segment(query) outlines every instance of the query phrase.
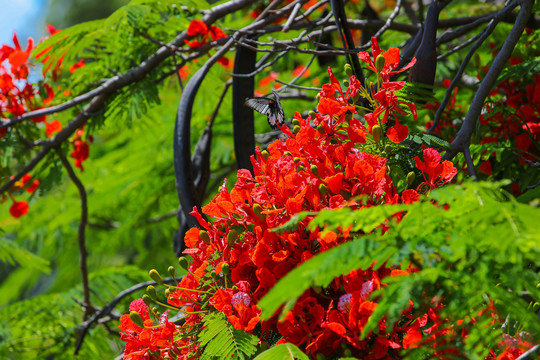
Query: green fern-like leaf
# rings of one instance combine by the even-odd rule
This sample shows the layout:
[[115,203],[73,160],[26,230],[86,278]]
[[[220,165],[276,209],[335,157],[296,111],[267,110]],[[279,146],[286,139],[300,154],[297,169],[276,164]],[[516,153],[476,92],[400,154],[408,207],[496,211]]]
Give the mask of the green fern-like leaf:
[[224,314],[220,312],[216,312],[208,315],[203,320],[204,328],[199,335],[199,342],[200,346],[205,348],[200,359],[247,359],[257,351],[255,345],[260,341],[257,337],[245,331],[234,328],[230,322],[226,319]]
[[49,261],[41,257],[36,255],[25,249],[13,241],[4,238],[0,238],[0,261],[7,262],[12,264],[17,263],[24,267],[28,267],[33,268],[46,273],[50,273]]
[[296,346],[290,343],[283,344],[277,345],[263,352],[253,359],[256,360],[309,360],[309,357],[304,353]]

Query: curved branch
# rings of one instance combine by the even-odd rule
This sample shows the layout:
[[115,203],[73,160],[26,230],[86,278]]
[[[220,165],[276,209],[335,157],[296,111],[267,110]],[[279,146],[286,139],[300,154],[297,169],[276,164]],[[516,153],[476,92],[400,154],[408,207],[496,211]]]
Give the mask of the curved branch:
[[445,153],[442,160],[450,160],[459,152],[463,152],[469,146],[471,136],[475,128],[485,101],[489,93],[508,60],[524,29],[531,13],[533,0],[522,0],[521,7],[515,24],[496,57],[486,76],[480,85],[473,99],[470,107],[462,126],[451,145],[451,149]]
[[[83,329],[81,331],[75,347],[74,355],[77,355],[83,342],[86,335],[91,326],[97,321],[110,313],[116,306],[121,300],[133,293],[143,289],[150,285],[156,285],[155,281],[145,281],[147,282],[140,283],[120,292],[116,297],[99,311],[94,314],[91,318],[84,322],[78,326]],[[168,277],[167,278],[163,278],[163,282],[168,284],[170,283],[174,283],[175,279]]]
[[85,187],[75,173],[69,162],[59,147],[56,150],[58,156],[72,181],[78,189],[81,202],[81,217],[78,230],[79,262],[82,280],[83,292],[83,302],[84,312],[83,319],[85,320],[89,316],[91,311],[90,294],[87,265],[87,259],[88,255],[85,243],[85,231],[88,220],[88,216],[87,195]]

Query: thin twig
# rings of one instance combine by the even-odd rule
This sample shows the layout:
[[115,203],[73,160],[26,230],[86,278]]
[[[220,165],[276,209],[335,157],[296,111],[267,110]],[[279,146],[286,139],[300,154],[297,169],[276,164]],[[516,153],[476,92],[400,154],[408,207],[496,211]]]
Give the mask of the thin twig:
[[387,30],[390,28],[395,18],[399,13],[401,8],[402,0],[398,0],[395,7],[393,11],[388,18],[383,26],[377,31],[373,37],[378,38]]
[[79,264],[81,273],[83,292],[83,296],[84,312],[83,319],[86,320],[90,314],[91,310],[90,295],[90,291],[88,279],[87,260],[88,255],[85,242],[85,231],[88,220],[88,215],[87,196],[85,187],[77,176],[72,167],[60,148],[59,146],[56,151],[59,158],[67,172],[71,180],[78,189],[81,202],[81,218],[79,223],[78,234],[79,258]]
[[287,21],[284,25],[283,30],[283,32],[288,32],[292,23],[295,21],[295,17],[296,17],[298,13],[301,8],[302,4],[301,3],[297,3],[294,7]]
[[[107,315],[111,313],[111,312],[121,300],[135,292],[144,289],[150,285],[154,285],[157,284],[153,281],[147,281],[133,286],[121,292],[110,302],[105,306],[98,312],[94,314],[91,318],[79,325],[81,329],[75,348],[74,355],[77,355],[80,349],[86,335],[88,331],[95,322]],[[163,283],[175,283],[175,279],[168,277],[163,279]]]

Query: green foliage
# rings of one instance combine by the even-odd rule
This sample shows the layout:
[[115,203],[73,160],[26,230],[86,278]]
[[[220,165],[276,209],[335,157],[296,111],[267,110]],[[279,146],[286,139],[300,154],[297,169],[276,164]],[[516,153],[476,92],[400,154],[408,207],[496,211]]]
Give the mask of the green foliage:
[[15,242],[11,240],[4,238],[0,238],[0,261],[7,262],[13,265],[13,264],[17,263],[24,267],[28,267],[33,268],[46,273],[50,272],[49,261],[32,253],[25,249]]
[[[72,359],[75,344],[79,331],[83,312],[81,307],[76,301],[82,300],[82,290],[80,285],[60,293],[36,296],[13,304],[0,309],[0,358],[16,360],[44,358],[65,359]],[[131,267],[125,267],[118,269],[108,269],[90,275],[91,293],[91,301],[94,306],[101,307],[110,301],[120,292],[139,282],[147,279],[147,272]],[[121,351],[121,344],[119,340],[111,341],[110,335],[103,326],[90,330],[90,336],[87,336],[80,352],[80,358],[90,359],[111,358]],[[132,298],[125,298],[120,305],[120,309],[127,310],[128,302],[139,296],[135,293]],[[110,324],[111,329],[115,328],[114,324]]]
[[220,312],[216,312],[206,316],[203,320],[205,326],[199,334],[199,340],[201,347],[205,347],[200,359],[248,359],[255,353],[257,349],[255,345],[259,342],[259,338],[245,331],[236,329],[231,324],[226,318],[224,314]]
[[[529,303],[520,295],[527,293],[537,300],[540,296],[538,267],[540,256],[540,229],[535,225],[540,215],[540,209],[519,203],[498,187],[504,184],[468,183],[460,186],[450,186],[432,191],[430,198],[415,204],[373,207],[354,211],[346,208],[332,211],[324,211],[309,224],[313,227],[326,225],[328,229],[346,228],[351,226],[351,233],[357,233],[354,239],[307,261],[284,277],[259,303],[265,318],[269,317],[283,304],[290,306],[307,289],[314,286],[326,286],[336,277],[356,269],[385,264],[406,269],[411,263],[419,270],[411,275],[384,279],[387,285],[372,295],[379,304],[364,329],[364,336],[375,330],[379,322],[384,316],[388,327],[398,322],[402,312],[409,307],[409,298],[419,308],[431,305],[425,294],[435,294],[445,304],[441,317],[469,333],[467,341],[458,345],[469,358],[479,359],[486,355],[486,350],[493,347],[502,330],[501,325],[477,314],[491,302],[509,325],[505,330],[512,334],[526,328],[536,339],[540,338],[540,325],[534,312],[529,309]],[[400,211],[407,211],[400,223],[391,220],[389,232],[381,236],[376,230],[377,225],[382,224],[384,219]],[[408,354],[411,359],[419,358],[421,349]],[[477,325],[473,326],[470,316],[477,317]],[[458,320],[464,320],[463,324],[458,326]],[[446,211],[442,205],[450,207]]]
[[253,359],[256,360],[309,360],[308,356],[301,351],[298,347],[290,343],[277,345],[263,352]]

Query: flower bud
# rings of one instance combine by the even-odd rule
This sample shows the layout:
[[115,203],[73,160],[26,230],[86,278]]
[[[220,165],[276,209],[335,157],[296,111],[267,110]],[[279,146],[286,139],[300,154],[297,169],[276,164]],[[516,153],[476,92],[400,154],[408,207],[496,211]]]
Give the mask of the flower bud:
[[319,190],[320,195],[324,197],[325,196],[330,192],[328,187],[324,184],[320,184],[318,188]]
[[237,231],[235,229],[231,229],[227,235],[227,243],[231,246],[233,245],[238,237]]
[[312,118],[316,117],[315,116],[315,112],[312,110],[311,109],[308,113],[308,115]]
[[158,308],[157,307],[153,307],[151,310],[154,315],[158,318],[160,317],[160,313]]
[[159,273],[156,269],[152,269],[149,271],[149,275],[151,279],[155,281],[158,285],[163,285],[163,281]]
[[293,156],[291,152],[287,150],[287,151],[284,152],[284,155],[289,156],[293,157],[291,156]]
[[344,79],[346,80],[343,80],[343,85],[348,88],[350,84],[348,80]]
[[150,306],[152,300],[148,294],[144,294],[142,297],[142,299],[147,306]]
[[210,243],[210,238],[206,230],[200,230],[199,235],[202,241],[207,245],[211,244]]
[[351,65],[349,64],[345,64],[344,67],[345,72],[348,77],[349,75],[349,77],[353,75],[353,71]]
[[480,58],[479,54],[475,52],[472,58],[472,61],[475,68],[478,69],[480,68],[482,63]]
[[168,297],[173,294],[173,293],[170,288],[167,288],[164,293],[165,293],[166,298],[170,298]]
[[375,63],[378,74],[379,73],[384,69],[385,61],[385,57],[381,54],[379,54],[376,59]]
[[383,133],[382,129],[380,125],[374,125],[372,129],[372,134],[374,139],[377,144],[379,143],[383,135]]
[[175,275],[175,268],[173,266],[169,266],[168,268],[168,272],[171,277],[174,277]]
[[188,260],[184,257],[180,257],[178,260],[179,264],[183,269],[187,270],[189,268],[189,264]]
[[294,157],[293,160],[296,164],[297,163],[301,161],[302,160],[298,157]]
[[296,134],[300,131],[301,127],[299,125],[295,125],[293,128],[293,133]]
[[261,153],[261,154],[266,162],[266,159],[267,161],[270,155],[268,151],[267,150],[263,150]]
[[296,125],[300,126],[301,125],[299,120],[295,118],[292,120],[292,124],[295,125]]
[[374,87],[373,82],[370,82],[370,86],[369,84],[371,95],[373,96],[376,92]]
[[129,316],[130,318],[137,326],[145,328],[144,327],[144,323],[141,316],[140,315],[137,311],[130,311]]
[[223,263],[222,266],[222,272],[224,275],[225,276],[229,275],[230,271],[230,267],[228,263]]
[[146,291],[148,295],[151,299],[151,300],[156,301],[157,299],[157,293],[155,287],[153,285],[149,285],[146,289]]
[[305,170],[304,166],[302,165],[298,165],[296,170],[297,172],[301,172]]
[[348,112],[346,113],[345,114],[345,120],[346,122],[350,122],[351,118],[352,120],[353,115],[352,113]]
[[321,94],[319,93],[317,93],[316,98],[317,104],[320,100]]
[[415,180],[415,173],[412,171],[408,173],[406,178],[407,182],[407,185],[410,186],[412,185]]
[[218,281],[219,280],[219,276],[217,274],[213,269],[210,273],[211,276],[214,281]]
[[260,219],[264,221],[266,220],[266,215],[262,213],[263,209],[262,209],[261,205],[256,203],[256,204],[253,205],[253,209],[256,216]]
[[392,152],[392,146],[388,144],[388,145],[385,146],[385,151],[387,154],[391,154]]
[[317,126],[317,130],[320,134],[324,134],[326,131],[324,127],[320,124]]
[[311,165],[310,169],[312,173],[316,176],[318,175],[318,167],[315,165]]

